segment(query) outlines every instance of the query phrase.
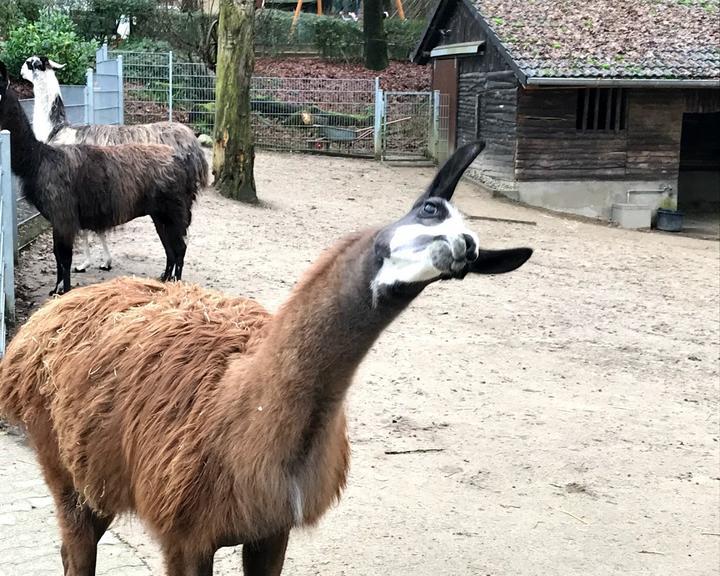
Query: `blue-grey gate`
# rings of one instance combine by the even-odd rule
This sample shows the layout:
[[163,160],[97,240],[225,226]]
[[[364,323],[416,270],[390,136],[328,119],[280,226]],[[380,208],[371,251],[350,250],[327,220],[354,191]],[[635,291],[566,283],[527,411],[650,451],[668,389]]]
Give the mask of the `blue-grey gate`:
[[10,135],[8,131],[1,131],[0,136],[0,288],[2,292],[0,299],[0,356],[4,355],[6,339],[6,323],[14,321],[15,313],[14,270],[14,262],[16,229],[15,206],[12,189],[12,178],[10,160]]

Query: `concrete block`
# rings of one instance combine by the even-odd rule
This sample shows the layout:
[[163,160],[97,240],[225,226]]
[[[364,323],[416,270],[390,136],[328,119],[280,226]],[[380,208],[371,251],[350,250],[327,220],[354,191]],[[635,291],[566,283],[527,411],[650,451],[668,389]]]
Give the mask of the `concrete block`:
[[619,203],[612,204],[612,211],[611,220],[622,228],[635,229],[651,227],[652,210],[650,206],[637,204]]

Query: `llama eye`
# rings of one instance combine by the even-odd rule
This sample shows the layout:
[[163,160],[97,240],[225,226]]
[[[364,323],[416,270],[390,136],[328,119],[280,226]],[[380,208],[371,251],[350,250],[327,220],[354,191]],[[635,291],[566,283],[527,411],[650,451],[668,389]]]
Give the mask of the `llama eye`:
[[434,216],[438,213],[438,209],[433,203],[427,202],[423,205],[422,211],[422,215],[425,216]]

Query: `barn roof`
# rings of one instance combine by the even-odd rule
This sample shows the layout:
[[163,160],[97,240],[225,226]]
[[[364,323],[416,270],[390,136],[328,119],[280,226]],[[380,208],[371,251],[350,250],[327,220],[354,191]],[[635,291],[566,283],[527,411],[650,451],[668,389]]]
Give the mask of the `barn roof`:
[[[497,43],[523,81],[542,78],[720,80],[720,0],[440,0],[440,4],[464,1],[475,9],[490,39]],[[434,18],[428,27],[441,24]]]

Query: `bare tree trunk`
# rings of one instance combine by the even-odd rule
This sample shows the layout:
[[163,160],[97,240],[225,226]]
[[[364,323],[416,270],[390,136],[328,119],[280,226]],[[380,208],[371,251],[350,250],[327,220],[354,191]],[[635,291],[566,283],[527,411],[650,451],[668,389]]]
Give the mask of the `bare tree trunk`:
[[186,12],[196,11],[200,9],[200,0],[181,0],[181,11]]
[[383,0],[364,0],[363,11],[363,25],[365,44],[365,67],[371,70],[384,70],[388,65],[388,51],[387,42],[384,30],[383,5]]
[[254,145],[251,127],[250,106],[250,85],[254,62],[253,38],[254,32],[254,0],[221,0],[218,39],[215,133],[213,168],[216,186],[220,193],[227,197],[246,202],[257,202],[257,197],[253,172],[254,164]]

